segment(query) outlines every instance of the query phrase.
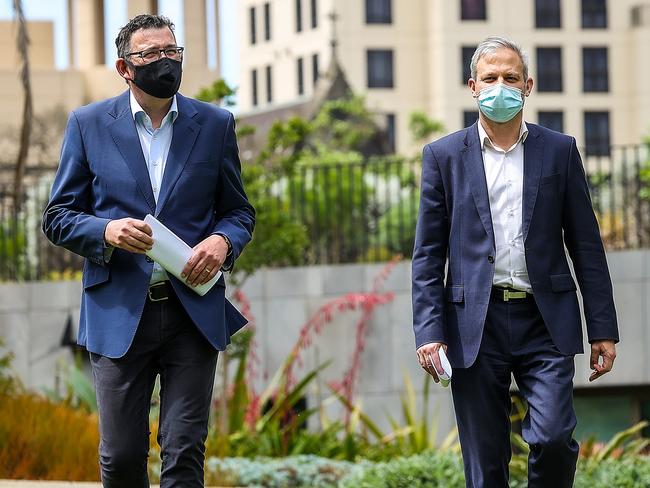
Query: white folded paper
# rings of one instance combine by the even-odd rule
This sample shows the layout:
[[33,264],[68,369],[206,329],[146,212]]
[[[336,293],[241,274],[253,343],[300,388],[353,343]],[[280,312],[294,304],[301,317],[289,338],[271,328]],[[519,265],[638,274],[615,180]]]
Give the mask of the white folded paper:
[[187,262],[192,255],[193,251],[191,247],[153,216],[149,213],[143,220],[152,228],[154,244],[151,249],[145,254],[159,264],[168,272],[179,279],[195,292],[201,296],[205,295],[208,292],[221,276],[222,272],[218,271],[212,279],[204,284],[193,287],[189,286],[183,277],[181,277],[181,273]]
[[434,369],[436,369],[441,386],[446,387],[449,385],[452,375],[452,369],[449,361],[444,350],[441,346],[438,352],[440,361],[443,371],[439,372],[435,367],[432,356],[429,356],[430,365],[434,365]]

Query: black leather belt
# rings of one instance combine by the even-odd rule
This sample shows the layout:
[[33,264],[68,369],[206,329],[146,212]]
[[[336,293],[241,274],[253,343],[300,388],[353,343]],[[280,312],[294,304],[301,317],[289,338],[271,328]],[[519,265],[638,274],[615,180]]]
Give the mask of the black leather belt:
[[493,286],[491,293],[491,299],[504,302],[513,301],[533,300],[533,295],[524,291],[507,288]]
[[171,297],[175,296],[173,289],[169,281],[161,281],[153,284],[149,286],[148,291],[147,297],[149,301],[154,302],[164,301],[169,299]]

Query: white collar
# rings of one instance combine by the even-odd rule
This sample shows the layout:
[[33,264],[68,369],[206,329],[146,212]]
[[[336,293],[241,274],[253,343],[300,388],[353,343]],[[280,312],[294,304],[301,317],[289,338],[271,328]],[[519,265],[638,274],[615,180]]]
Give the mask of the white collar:
[[[480,118],[477,123],[478,125],[479,138],[481,146],[482,151],[485,147],[485,142],[489,143],[490,146],[494,148],[496,147],[490,139],[487,133],[483,127]],[[522,120],[519,136],[514,145],[510,148],[508,148],[508,151],[518,144],[520,142],[525,142],[528,134],[528,129],[526,123]]]
[[[137,121],[136,116],[139,113],[143,113],[147,117],[149,117],[144,110],[137,101],[133,94],[133,92],[129,89],[130,97],[130,106],[133,118]],[[163,119],[163,121],[168,117],[171,112],[172,118],[171,122],[173,123],[176,119],[178,115],[177,100],[176,94],[172,97],[172,102],[169,110]]]

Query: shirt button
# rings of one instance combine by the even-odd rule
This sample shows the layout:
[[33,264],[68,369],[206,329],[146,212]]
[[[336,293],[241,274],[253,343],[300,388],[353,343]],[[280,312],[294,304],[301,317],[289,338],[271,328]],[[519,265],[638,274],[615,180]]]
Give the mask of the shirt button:
[[153,191],[156,192],[158,192],[158,188],[157,187],[153,187]]

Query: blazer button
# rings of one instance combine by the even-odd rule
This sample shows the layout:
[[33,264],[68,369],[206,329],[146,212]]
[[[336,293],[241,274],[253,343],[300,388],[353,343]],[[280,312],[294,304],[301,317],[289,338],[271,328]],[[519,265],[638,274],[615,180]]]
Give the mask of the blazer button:
[[148,256],[146,256],[146,262],[151,263],[155,262]]
[[488,262],[492,264],[495,261],[493,256],[491,255],[489,255],[487,259],[488,259]]

